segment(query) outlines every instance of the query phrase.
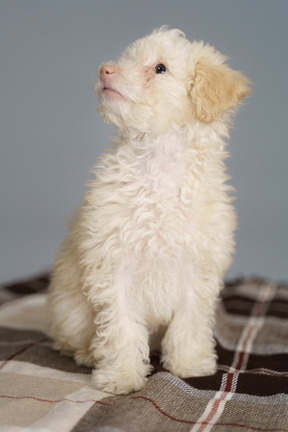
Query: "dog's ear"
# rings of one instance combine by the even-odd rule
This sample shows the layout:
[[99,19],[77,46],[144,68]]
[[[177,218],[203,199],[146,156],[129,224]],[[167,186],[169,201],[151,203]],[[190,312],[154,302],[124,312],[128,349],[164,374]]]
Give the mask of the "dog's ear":
[[204,122],[208,123],[219,118],[224,112],[238,105],[244,98],[250,94],[251,90],[249,86],[250,82],[242,73],[231,69],[225,64],[214,65],[207,59],[204,58],[199,60],[196,65],[195,74],[192,84],[191,96],[196,118]]

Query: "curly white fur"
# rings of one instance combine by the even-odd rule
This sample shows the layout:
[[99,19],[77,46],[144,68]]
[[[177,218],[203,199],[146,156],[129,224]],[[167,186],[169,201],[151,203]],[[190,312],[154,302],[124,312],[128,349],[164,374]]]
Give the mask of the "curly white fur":
[[[216,369],[216,358],[213,335],[214,310],[225,272],[230,264],[234,245],[233,234],[237,219],[231,203],[231,187],[227,186],[224,161],[227,156],[224,139],[228,137],[231,110],[249,93],[249,81],[239,72],[233,71],[224,63],[226,59],[212,47],[201,42],[189,42],[179,30],[171,30],[163,27],[128,47],[118,62],[102,66],[96,88],[100,102],[99,113],[105,120],[116,125],[113,150],[106,152],[94,169],[95,175],[88,185],[83,204],[71,222],[69,235],[63,243],[56,261],[49,294],[50,324],[49,334],[55,339],[55,348],[73,356],[78,364],[93,366],[92,383],[95,387],[113,393],[127,393],[141,389],[145,384],[150,371],[148,339],[152,329],[167,328],[162,341],[162,361],[164,366],[180,377],[200,376],[214,373]],[[157,65],[162,65],[157,74]]]

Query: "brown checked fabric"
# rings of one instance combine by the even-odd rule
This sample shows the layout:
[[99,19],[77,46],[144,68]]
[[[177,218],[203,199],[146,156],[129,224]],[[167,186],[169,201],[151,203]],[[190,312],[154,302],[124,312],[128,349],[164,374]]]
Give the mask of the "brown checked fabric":
[[125,396],[112,396],[89,387],[90,369],[76,366],[73,359],[61,356],[51,349],[51,342],[44,334],[47,318],[45,307],[45,290],[49,279],[47,275],[5,287],[0,290],[0,400],[0,432],[66,432],[187,432],[230,431],[288,432],[288,286],[254,279],[239,280],[226,285],[218,305],[215,333],[219,363],[217,373],[213,376],[182,380],[161,368],[157,352],[151,355],[154,371],[145,388],[138,392]]

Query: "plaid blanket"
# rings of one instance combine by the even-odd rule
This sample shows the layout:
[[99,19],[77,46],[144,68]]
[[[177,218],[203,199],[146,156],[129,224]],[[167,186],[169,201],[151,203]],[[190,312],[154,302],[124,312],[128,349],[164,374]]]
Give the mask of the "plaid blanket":
[[240,280],[226,286],[219,301],[215,333],[219,361],[218,372],[213,376],[182,380],[161,368],[157,353],[152,355],[154,372],[145,388],[138,392],[125,396],[114,396],[95,390],[89,386],[90,369],[77,366],[71,358],[61,356],[51,349],[51,341],[45,335],[47,319],[45,306],[48,277],[42,277],[5,287],[0,290],[0,327],[1,331],[0,354],[0,432],[15,432],[87,432],[184,432],[233,431],[288,432],[288,286],[256,280]]

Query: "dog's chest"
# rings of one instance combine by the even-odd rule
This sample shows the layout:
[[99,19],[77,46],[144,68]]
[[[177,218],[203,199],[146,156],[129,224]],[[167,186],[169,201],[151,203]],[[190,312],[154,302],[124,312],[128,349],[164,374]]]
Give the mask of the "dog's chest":
[[126,167],[131,182],[124,184],[121,193],[125,196],[126,206],[124,226],[122,233],[122,238],[128,249],[134,248],[151,257],[165,256],[180,252],[187,239],[187,232],[189,216],[187,209],[180,199],[181,190],[185,176],[185,156],[182,143],[173,138],[157,141],[154,147],[150,146],[139,158],[135,155],[134,163]]
[[181,185],[183,174],[185,169],[184,164],[183,146],[182,142],[177,142],[175,138],[167,138],[167,140],[157,142],[154,148],[147,150],[147,154],[145,158],[145,161],[140,168],[143,173],[143,179],[159,201],[163,197],[169,197],[172,199],[179,194],[179,189]]

